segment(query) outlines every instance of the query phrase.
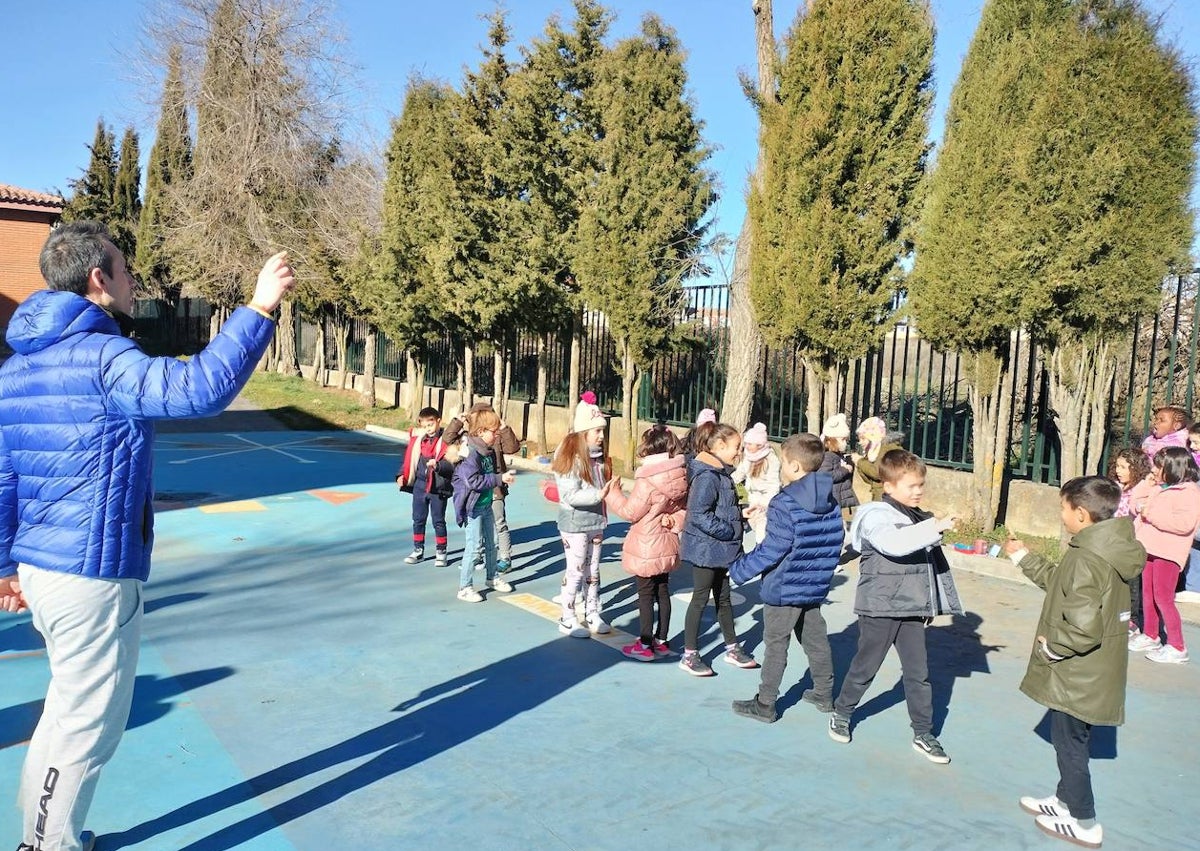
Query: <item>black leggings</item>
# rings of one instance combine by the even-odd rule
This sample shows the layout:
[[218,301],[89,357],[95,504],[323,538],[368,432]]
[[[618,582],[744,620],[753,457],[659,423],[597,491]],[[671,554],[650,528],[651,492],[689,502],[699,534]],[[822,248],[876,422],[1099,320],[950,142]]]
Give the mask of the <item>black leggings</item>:
[[726,645],[736,644],[737,639],[731,605],[727,567],[706,567],[692,564],[685,561],[681,566],[692,568],[694,590],[685,619],[685,650],[697,650],[701,616],[711,596],[714,600],[717,612],[717,617]]
[[[651,648],[654,637],[661,642],[666,642],[668,638],[671,613],[671,601],[668,585],[668,573],[645,577],[637,577],[637,584],[640,636],[643,646]],[[653,617],[655,602],[658,607],[658,631],[653,633]]]

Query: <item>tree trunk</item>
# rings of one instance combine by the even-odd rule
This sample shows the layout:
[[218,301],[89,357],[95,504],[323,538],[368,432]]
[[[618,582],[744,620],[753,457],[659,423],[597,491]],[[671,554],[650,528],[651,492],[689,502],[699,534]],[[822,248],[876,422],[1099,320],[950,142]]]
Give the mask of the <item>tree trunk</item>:
[[[726,379],[719,419],[741,429],[747,426],[752,409],[756,382],[763,346],[763,341],[749,292],[750,272],[750,254],[752,239],[750,220],[748,214],[744,219],[735,247],[734,265],[729,290],[729,325],[725,355]],[[755,30],[758,97],[765,103],[776,101],[775,72],[778,56],[774,33],[772,0],[752,0],[751,7],[755,21]],[[762,153],[760,144],[757,166],[751,180],[762,181]]]
[[462,408],[464,415],[474,403],[474,378],[475,356],[474,346],[468,343],[464,345],[463,368]]
[[640,381],[641,373],[632,355],[632,350],[626,341],[620,344],[622,359],[622,373],[621,378],[622,386],[621,415],[626,427],[624,459],[625,458],[627,469],[631,470],[638,439],[636,415],[636,392]]
[[500,344],[495,344],[493,351],[493,381],[492,404],[495,411],[505,420],[506,415],[503,403],[502,393],[505,358],[503,348]]
[[1099,465],[1107,423],[1106,408],[1107,392],[1115,378],[1117,363],[1109,344],[1101,339],[1073,344],[1061,345],[1052,351],[1048,360],[1049,390],[1050,403],[1061,443],[1060,480],[1064,482],[1076,477],[1095,473]]
[[350,329],[350,323],[345,318],[339,317],[334,320],[335,343],[337,354],[339,377],[339,389],[345,390],[348,373],[348,348]]
[[364,348],[363,386],[361,392],[361,397],[364,405],[369,408],[374,408],[376,403],[376,388],[375,384],[377,368],[378,338],[379,334],[377,329],[372,325],[368,325]]
[[729,287],[729,326],[725,335],[724,353],[725,357],[726,378],[719,419],[740,429],[746,428],[752,411],[755,387],[763,348],[763,341],[749,293],[750,261],[750,224],[748,216],[744,221],[736,244],[733,272]]
[[806,397],[804,430],[813,434],[819,434],[826,419],[836,413],[841,389],[848,373],[848,365],[843,362],[835,362],[826,356],[806,355],[803,359],[805,375],[805,389]]
[[569,360],[569,383],[567,405],[569,412],[579,401],[581,393],[581,353],[583,334],[583,314],[581,309],[572,316],[571,345]]
[[968,381],[968,397],[973,413],[973,481],[971,507],[972,518],[985,532],[994,530],[1006,465],[1009,439],[1009,417],[1011,409],[1011,394],[1003,392],[1009,380],[1010,349],[1009,357],[1003,360],[990,353],[979,353],[974,356],[972,376]]
[[405,351],[405,390],[401,400],[402,406],[405,410],[411,411],[417,396],[417,363],[411,349]]
[[275,366],[275,370],[280,374],[287,376],[298,376],[300,372],[297,352],[296,313],[294,302],[285,299],[280,305],[280,313],[275,338],[278,342],[277,356]]
[[548,375],[549,369],[546,359],[546,354],[549,347],[549,335],[539,335],[537,343],[537,400],[535,408],[535,423],[538,446],[538,452],[544,455],[548,454],[549,450],[546,428],[546,412],[548,388]]
[[409,408],[411,412],[411,419],[415,422],[418,418],[419,412],[425,405],[425,361],[417,355],[409,354],[410,370],[409,375],[410,395]]
[[313,370],[312,381],[319,386],[325,385],[326,354],[325,349],[326,345],[325,316],[323,310],[316,321],[316,336],[315,347],[312,364]]
[[511,387],[513,367],[513,350],[506,348],[504,355],[504,365],[502,385],[500,391],[500,400],[498,408],[502,413],[503,416],[507,416],[507,408],[511,395]]

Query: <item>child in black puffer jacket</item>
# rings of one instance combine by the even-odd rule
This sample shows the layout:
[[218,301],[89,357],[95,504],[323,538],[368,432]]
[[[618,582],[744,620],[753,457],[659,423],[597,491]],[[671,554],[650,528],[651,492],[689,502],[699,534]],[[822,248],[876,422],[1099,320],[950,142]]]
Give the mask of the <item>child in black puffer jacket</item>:
[[824,456],[818,472],[829,473],[833,480],[833,494],[843,512],[843,520],[848,522],[850,512],[860,504],[853,488],[853,466],[846,460],[847,442],[851,432],[845,414],[839,413],[826,420],[820,436],[825,449]]

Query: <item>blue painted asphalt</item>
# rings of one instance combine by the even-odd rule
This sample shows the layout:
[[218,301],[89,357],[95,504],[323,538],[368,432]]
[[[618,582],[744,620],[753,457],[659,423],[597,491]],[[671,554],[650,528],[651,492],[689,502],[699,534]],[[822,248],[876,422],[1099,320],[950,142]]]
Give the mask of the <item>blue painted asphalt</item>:
[[[521,473],[508,505],[519,567],[513,580],[526,606],[506,604],[493,595],[477,606],[456,601],[457,569],[401,565],[410,543],[409,501],[391,484],[401,447],[366,433],[163,434],[157,443],[158,533],[133,716],[119,751],[103,775],[88,825],[101,835],[97,849],[421,849],[437,847],[516,849],[1037,848],[1066,847],[1037,831],[1015,803],[1021,794],[1050,794],[1056,774],[1039,707],[1017,692],[1041,600],[1037,589],[968,573],[957,576],[969,613],[928,632],[937,723],[953,764],[935,767],[912,751],[895,659],[889,659],[858,714],[851,746],[830,741],[821,715],[798,698],[806,683],[803,652],[793,647],[777,724],[762,725],[732,715],[729,703],[754,695],[759,675],[715,661],[721,643],[709,611],[703,645],[719,676],[693,679],[670,663],[634,664],[603,642],[562,637],[536,604],[556,593],[562,562],[552,507],[538,493],[538,474]],[[1093,773],[1106,848],[1192,847],[1200,735],[1200,665],[1161,666],[1131,658],[1127,726],[1097,735]],[[13,800],[19,768],[49,673],[26,616],[1,616],[0,621],[0,800]],[[618,566],[623,523],[612,525],[602,570],[606,614],[618,629],[637,630],[633,582]],[[826,609],[839,679],[854,648],[852,575],[835,587]],[[761,623],[752,584],[736,609],[739,632],[761,657]],[[675,575],[674,634],[681,634],[689,576]],[[19,813],[0,808],[0,843],[17,844]],[[461,551],[462,533],[451,526],[451,550]]]

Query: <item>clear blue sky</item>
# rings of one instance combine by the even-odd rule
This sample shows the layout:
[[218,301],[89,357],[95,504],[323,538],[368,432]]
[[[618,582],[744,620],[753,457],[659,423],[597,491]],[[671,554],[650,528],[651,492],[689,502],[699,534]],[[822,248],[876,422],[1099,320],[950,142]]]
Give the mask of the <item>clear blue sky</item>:
[[[152,144],[157,109],[150,105],[161,84],[148,91],[128,65],[148,0],[65,1],[10,4],[4,13],[7,50],[0,52],[0,182],[41,191],[64,190],[86,165],[97,118],[103,116],[119,136],[128,123],[139,131],[144,156]],[[610,0],[606,4],[619,14],[611,35],[617,37],[634,32],[643,13],[653,10],[676,29],[688,53],[689,83],[709,141],[718,148],[710,164],[720,177],[722,198],[716,210],[716,229],[736,234],[744,213],[744,181],[754,158],[757,126],[737,81],[738,69],[754,70],[753,22],[749,0]],[[413,71],[459,83],[464,66],[476,64],[486,28],[479,16],[494,7],[489,0],[340,0],[333,11],[348,36],[347,54],[361,68],[358,108],[370,135],[386,138],[389,118],[399,112],[406,80]],[[945,107],[983,6],[983,0],[932,0],[938,35],[936,50],[936,103],[930,138],[939,140]],[[1143,0],[1151,11],[1163,15],[1163,31],[1193,65],[1200,59],[1200,2],[1196,0]],[[514,46],[528,42],[555,11],[570,21],[570,0],[509,0]],[[790,25],[801,0],[775,0],[776,28],[781,35]],[[1193,192],[1193,205],[1200,207],[1200,193]]]

